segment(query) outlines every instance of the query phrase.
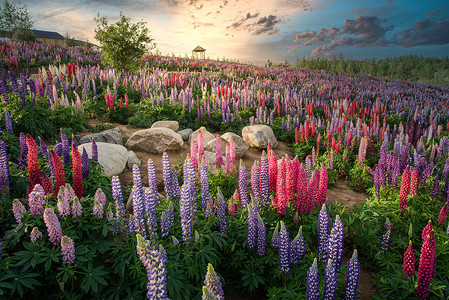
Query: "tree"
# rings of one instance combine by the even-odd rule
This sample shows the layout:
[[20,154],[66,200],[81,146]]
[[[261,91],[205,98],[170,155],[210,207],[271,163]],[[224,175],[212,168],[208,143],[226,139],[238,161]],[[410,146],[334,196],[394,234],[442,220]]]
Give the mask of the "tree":
[[64,37],[64,43],[65,45],[70,47],[75,46],[77,45],[75,41],[75,38],[74,37],[70,37],[67,31]]
[[151,37],[145,22],[141,21],[135,24],[130,22],[130,18],[126,18],[121,11],[120,14],[120,19],[118,22],[109,25],[106,17],[102,17],[98,14],[94,19],[96,23],[95,37],[100,43],[100,48],[102,49],[106,62],[119,69],[131,70],[135,68],[136,64],[136,60],[142,58],[144,54],[151,50],[156,46]]
[[35,41],[35,36],[32,30],[33,22],[30,14],[27,9],[25,5],[18,7],[11,3],[7,0],[4,0],[0,8],[0,31],[1,35],[7,37],[11,38],[16,41]]

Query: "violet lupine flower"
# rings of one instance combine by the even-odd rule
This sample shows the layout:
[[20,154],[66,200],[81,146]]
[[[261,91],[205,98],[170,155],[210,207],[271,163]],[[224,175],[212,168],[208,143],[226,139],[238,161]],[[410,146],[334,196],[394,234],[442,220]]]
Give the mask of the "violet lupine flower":
[[62,260],[64,264],[74,263],[73,262],[75,258],[75,246],[73,240],[69,237],[64,235],[61,239],[61,244]]
[[156,201],[157,195],[154,195],[153,191],[151,189],[147,189],[144,193],[144,202],[145,212],[147,220],[147,226],[151,239],[157,239],[157,226],[156,205]]
[[222,154],[222,150],[221,137],[217,137],[216,140],[216,145],[215,149],[216,155],[216,166],[217,170],[220,170],[223,163]]
[[327,212],[326,206],[327,205],[323,204],[318,217],[318,257],[320,261],[325,261],[327,258],[327,253],[329,234],[329,224],[330,226],[329,216]]
[[418,272],[418,275],[416,291],[416,295],[418,299],[427,299],[429,291],[430,283],[434,273],[435,269],[435,249],[432,243],[430,235],[427,235],[423,240],[423,245],[421,250],[421,254]]
[[147,271],[148,282],[147,287],[147,299],[159,299],[164,300],[168,299],[167,291],[166,286],[167,282],[164,256],[159,249],[150,246],[150,242],[143,237],[139,234],[136,235],[137,241],[136,249],[140,260],[141,260]]
[[43,140],[39,137],[40,147],[41,153],[43,158],[47,160],[48,160],[48,150],[47,146]]
[[96,217],[101,219],[102,217],[103,219],[104,207],[104,206],[106,202],[106,197],[101,188],[98,188],[95,194],[94,199],[94,203],[93,212]]
[[13,128],[11,119],[10,114],[8,111],[5,111],[5,121],[6,133],[10,135],[13,134]]
[[289,274],[290,270],[290,262],[291,264],[290,258],[291,246],[288,232],[283,221],[280,221],[280,230],[278,240],[279,258],[280,268],[281,272]]
[[163,238],[169,235],[169,226],[167,216],[165,211],[163,211],[161,215],[160,222],[161,233],[161,237]]
[[61,217],[65,217],[71,214],[70,213],[69,197],[66,196],[66,190],[65,186],[62,186],[59,191],[57,198],[58,202],[57,203],[58,212]]
[[20,148],[20,155],[18,161],[18,168],[22,170],[24,170],[27,161],[28,149],[26,141],[25,133],[24,135],[22,131],[19,136]]
[[302,234],[302,226],[300,226],[297,236],[295,237],[291,243],[291,263],[295,265],[299,263],[300,259],[304,256],[305,252],[305,241]]
[[438,198],[439,190],[439,183],[438,176],[439,174],[437,173],[434,179],[433,187],[432,192],[432,198]]
[[88,178],[90,169],[89,160],[88,155],[85,148],[83,146],[82,161],[82,177],[84,178]]
[[64,165],[66,166],[70,166],[71,162],[70,155],[70,146],[68,138],[62,129],[60,131],[60,135],[62,147],[62,154],[64,161]]
[[278,248],[279,231],[279,223],[277,223],[272,235],[271,244],[272,247],[277,248]]
[[40,184],[36,184],[31,192],[28,197],[28,201],[30,208],[31,215],[36,215],[34,216],[42,215],[43,211],[44,211],[44,207],[46,204],[45,196],[45,192],[43,188]]
[[216,273],[212,265],[213,264],[208,263],[206,276],[205,277],[204,283],[206,286],[212,293],[214,295],[216,300],[224,300],[224,293],[220,279],[220,278]]
[[153,191],[153,193],[157,195],[158,192],[157,183],[156,173],[154,163],[151,158],[149,158],[147,163],[148,175],[148,185]]
[[181,188],[180,212],[181,218],[181,224],[183,237],[183,241],[187,242],[190,240],[192,232],[192,227],[191,204],[191,198],[190,191],[188,186],[184,184]]
[[342,261],[344,249],[344,225],[339,215],[337,215],[335,219],[333,227],[329,236],[327,252],[328,258],[332,260],[337,272],[339,272]]
[[246,168],[242,160],[240,160],[239,173],[239,193],[241,201],[241,204],[245,207],[247,206],[249,202],[249,198],[247,184],[247,173]]
[[26,209],[24,205],[17,199],[14,199],[12,207],[12,210],[17,223],[18,223],[19,226],[22,225],[22,221],[23,215],[26,211]]
[[358,254],[356,248],[351,258],[348,262],[347,267],[348,268],[345,286],[344,289],[344,295],[343,299],[348,300],[353,300],[357,299],[357,289],[360,277],[360,264],[358,260]]
[[258,222],[257,215],[254,211],[252,206],[251,205],[247,205],[248,211],[247,224],[248,222],[247,241],[247,248],[252,249],[256,248],[257,238],[257,228]]
[[173,191],[175,199],[176,198],[180,198],[180,190],[178,174],[176,169],[173,165],[172,169],[172,173],[171,177],[173,186]]
[[307,273],[307,284],[306,282],[307,290],[307,300],[319,300],[319,285],[320,285],[318,269],[317,264],[317,258],[315,258],[313,263]]
[[257,201],[260,202],[260,181],[259,166],[257,162],[258,161],[254,161],[254,164],[251,169],[251,185],[253,193],[254,196]]
[[[133,232],[140,234],[145,237],[146,237],[146,233],[144,215],[144,201],[143,194],[139,192],[139,190],[138,186],[134,185],[131,193],[133,201],[133,219],[134,223],[133,228]],[[133,173],[133,178],[135,177],[134,171]]]
[[30,235],[30,239],[32,243],[35,243],[37,240],[38,239],[42,237],[42,233],[39,231],[38,227],[34,226]]
[[51,242],[55,245],[56,245],[61,242],[62,234],[62,230],[58,218],[54,212],[53,208],[50,207],[45,209],[44,214],[44,221],[47,227],[48,234],[50,242]]
[[219,232],[222,234],[226,234],[227,230],[227,226],[226,222],[225,215],[226,206],[224,197],[219,187],[217,187],[217,197],[215,206],[216,206],[217,211],[217,215],[219,226]]
[[82,207],[80,203],[79,199],[76,195],[73,199],[73,202],[71,210],[72,216],[72,218],[74,218],[78,217],[82,215]]
[[269,205],[269,198],[270,194],[269,185],[269,166],[268,159],[265,152],[263,150],[260,162],[260,175],[259,173],[260,181],[260,190],[259,188],[260,196],[260,202],[263,208]]
[[[0,188],[1,196],[8,194],[9,190],[9,174],[8,159],[6,155],[0,154]],[[0,140],[3,145],[4,145],[3,141]]]
[[325,280],[323,296],[323,300],[335,300],[336,298],[337,284],[338,286],[337,277],[337,267],[334,261],[330,258],[329,258],[326,264],[325,271]]
[[415,254],[414,254],[412,241],[410,239],[409,245],[404,254],[403,267],[403,272],[408,275],[410,276],[414,274],[415,270]]
[[98,162],[98,150],[97,145],[94,139],[92,137],[91,151],[92,155],[92,159],[97,162]]
[[265,256],[266,252],[266,229],[262,218],[258,213],[257,218],[257,254],[262,257],[263,256]]
[[167,218],[167,222],[169,227],[170,228],[174,226],[174,208],[173,203],[174,202],[170,201],[166,211]]
[[200,168],[200,182],[201,192],[202,202],[201,202],[203,214],[205,212],[208,204],[210,200],[209,183],[208,169],[207,164],[203,163],[202,162],[199,168]]
[[163,177],[166,195],[171,199],[169,200],[174,200],[176,197],[176,193],[174,184],[173,175],[168,154],[164,151],[162,158],[162,165]]
[[387,218],[384,224],[384,228],[387,230],[385,234],[382,236],[381,249],[381,250],[386,251],[388,251],[390,248],[391,238],[391,234],[393,229],[393,225],[389,219]]

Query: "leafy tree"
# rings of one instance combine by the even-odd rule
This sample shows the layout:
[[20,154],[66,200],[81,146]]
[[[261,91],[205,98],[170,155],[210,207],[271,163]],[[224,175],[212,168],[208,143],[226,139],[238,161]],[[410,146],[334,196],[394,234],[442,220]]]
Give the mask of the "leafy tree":
[[77,45],[75,41],[75,38],[74,37],[70,37],[68,33],[67,31],[64,37],[64,44],[67,46],[72,47],[70,46],[75,46]]
[[130,18],[125,17],[121,11],[119,21],[113,24],[108,24],[106,16],[100,17],[99,13],[94,19],[97,25],[95,32],[95,37],[100,43],[106,62],[117,68],[126,70],[133,69],[136,67],[135,61],[143,57],[144,54],[155,48],[155,44],[149,33],[149,29],[146,27],[145,22],[141,21],[135,24],[130,22]]
[[18,7],[6,0],[0,6],[0,31],[3,36],[11,38],[16,41],[34,41],[35,37],[33,31],[31,29],[34,23],[29,12],[26,7],[26,5],[20,6]]
[[15,24],[16,7],[8,1],[4,0],[0,7],[0,30],[1,36],[7,37],[11,37],[13,28],[14,28]]

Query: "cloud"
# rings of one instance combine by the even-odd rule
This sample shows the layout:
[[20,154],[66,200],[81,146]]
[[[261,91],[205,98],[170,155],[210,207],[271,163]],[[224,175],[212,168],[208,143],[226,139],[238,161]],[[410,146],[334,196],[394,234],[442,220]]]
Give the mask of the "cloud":
[[437,45],[443,45],[449,43],[449,18],[439,18],[435,20],[429,18],[415,22],[413,28],[406,29],[399,32],[395,35],[393,40],[395,44],[404,47],[422,46]]
[[252,15],[250,14],[252,13],[248,12],[245,17],[233,23],[229,26],[226,28],[230,29],[229,28],[237,29],[241,27],[246,21],[251,19],[256,18],[260,15],[260,13],[256,13]]
[[289,45],[291,46],[287,46],[287,50],[283,53],[283,56],[292,56],[294,55],[296,51],[299,46],[297,45]]
[[242,29],[248,32],[253,35],[262,35],[264,34],[269,35],[273,35],[281,31],[275,25],[279,24],[284,22],[279,18],[277,16],[271,15],[260,17],[257,21],[250,23],[248,21],[255,18],[259,17],[260,13],[258,13],[251,15],[251,13],[247,13],[246,16],[228,26],[227,29],[232,29],[237,30]]

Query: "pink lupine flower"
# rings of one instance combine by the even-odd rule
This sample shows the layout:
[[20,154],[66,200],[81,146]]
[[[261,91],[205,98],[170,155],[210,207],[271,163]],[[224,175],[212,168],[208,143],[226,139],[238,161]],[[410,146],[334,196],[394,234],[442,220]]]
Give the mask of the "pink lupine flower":
[[317,198],[317,205],[321,207],[326,201],[328,184],[328,173],[326,168],[325,168],[322,163],[321,167],[320,178],[318,189]]
[[77,196],[76,195],[73,199],[73,204],[71,210],[72,208],[72,217],[74,218],[78,217],[82,215],[82,207]]
[[229,144],[230,150],[230,159],[231,169],[235,169],[235,151],[236,151],[235,147],[235,143],[233,139],[231,139]]
[[418,183],[419,175],[418,170],[414,169],[411,174],[410,187],[410,194],[413,195],[417,195]]
[[407,206],[408,196],[409,191],[410,187],[410,176],[409,167],[407,166],[403,173],[401,181],[400,193],[399,198],[399,210],[405,210]]
[[38,227],[34,226],[30,235],[30,239],[32,243],[35,243],[37,239],[40,239],[38,238],[42,237],[42,233],[39,231]]
[[75,258],[75,248],[73,240],[69,237],[64,235],[61,239],[61,245],[62,259],[64,264],[74,263],[73,262]]
[[34,216],[42,215],[43,211],[44,211],[44,207],[46,204],[45,196],[45,192],[43,188],[40,184],[36,184],[33,189],[29,194],[28,199],[28,201],[30,208],[31,215],[36,215]]
[[443,206],[440,212],[439,216],[437,220],[439,224],[443,225],[446,222],[448,213],[449,212],[448,209],[449,202],[446,202]]
[[44,214],[44,221],[47,227],[47,228],[49,239],[54,245],[58,244],[61,240],[62,234],[62,230],[58,218],[54,212],[53,208],[50,207],[45,209]]
[[193,140],[190,146],[190,153],[191,159],[195,167],[195,169],[198,169],[198,151],[197,142]]
[[17,223],[18,223],[19,226],[23,224],[22,223],[23,213],[27,212],[25,207],[18,199],[14,199],[12,207],[13,213]]
[[66,187],[64,186],[63,185],[60,189],[57,197],[58,201],[57,205],[58,211],[60,216],[65,217],[69,215],[70,215],[70,206],[69,201],[70,199],[67,192],[66,191]]
[[231,167],[230,149],[229,144],[228,143],[226,146],[225,164],[225,173],[228,174],[230,173]]
[[297,192],[296,207],[296,211],[302,214],[304,214],[306,210],[307,188],[307,177],[303,164],[301,164],[298,171],[297,182]]
[[204,154],[204,148],[203,135],[201,131],[202,130],[199,130],[197,135],[198,147],[198,159],[200,163]]
[[277,158],[274,152],[275,151],[269,150],[271,151],[267,152],[268,156],[269,166],[269,187],[270,191],[276,191],[277,172],[278,170]]
[[228,206],[228,214],[232,216],[235,216],[236,206],[232,197],[229,201]]
[[403,272],[408,275],[413,275],[415,270],[415,254],[414,254],[412,241],[410,241],[407,249],[404,254],[403,268]]
[[215,149],[216,153],[216,167],[219,171],[220,170],[223,163],[222,156],[222,150],[221,137],[217,137],[216,140],[216,145]]
[[434,272],[435,264],[434,265],[435,257],[435,249],[432,245],[430,235],[427,235],[424,239],[423,245],[421,251],[420,263],[419,263],[417,284],[416,291],[416,297],[420,299],[427,299],[429,291],[430,283]]

